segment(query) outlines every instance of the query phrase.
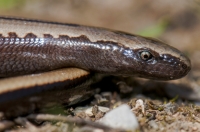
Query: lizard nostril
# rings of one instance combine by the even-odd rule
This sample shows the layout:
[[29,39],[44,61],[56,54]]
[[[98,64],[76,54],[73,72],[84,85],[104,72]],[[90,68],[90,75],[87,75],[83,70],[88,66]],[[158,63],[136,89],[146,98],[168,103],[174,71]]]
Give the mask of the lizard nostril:
[[182,64],[182,67],[183,69],[187,69],[188,68],[186,64]]

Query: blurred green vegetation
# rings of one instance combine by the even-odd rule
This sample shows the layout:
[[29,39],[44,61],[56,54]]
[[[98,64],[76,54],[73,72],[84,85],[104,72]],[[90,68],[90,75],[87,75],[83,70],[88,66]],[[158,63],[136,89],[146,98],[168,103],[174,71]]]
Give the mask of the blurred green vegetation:
[[144,36],[152,37],[157,38],[162,35],[165,31],[168,25],[168,22],[163,20],[164,21],[161,21],[157,23],[156,24],[146,28],[145,29],[138,32],[139,35]]
[[63,110],[65,110],[65,106],[64,108],[63,106],[58,104],[58,105],[51,108],[47,108],[42,110],[43,113],[51,114],[58,115],[58,114],[63,115],[68,115],[68,113]]
[[0,10],[5,10],[13,8],[19,6],[20,6],[27,0],[0,0]]

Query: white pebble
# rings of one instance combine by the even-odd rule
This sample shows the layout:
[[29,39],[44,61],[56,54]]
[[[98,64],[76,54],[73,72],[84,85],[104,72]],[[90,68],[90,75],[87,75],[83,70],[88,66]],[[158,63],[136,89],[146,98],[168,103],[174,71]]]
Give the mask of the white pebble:
[[123,105],[122,105],[116,108],[109,112],[102,118],[97,122],[99,122],[105,125],[109,126],[113,128],[119,129],[123,129],[129,131],[134,131],[138,129],[139,129],[139,125],[137,119],[134,114],[131,110],[129,106],[125,104]]

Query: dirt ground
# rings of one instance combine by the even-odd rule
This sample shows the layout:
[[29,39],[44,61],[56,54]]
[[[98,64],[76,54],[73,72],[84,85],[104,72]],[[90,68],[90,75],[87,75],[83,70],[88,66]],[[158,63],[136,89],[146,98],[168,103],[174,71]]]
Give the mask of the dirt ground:
[[[137,109],[133,110],[137,118],[141,128],[137,131],[151,132],[158,131],[167,131],[196,132],[200,131],[200,59],[200,1],[198,0],[164,0],[145,0],[141,1],[135,0],[128,0],[124,1],[118,0],[48,0],[36,0],[32,1],[20,0],[0,0],[0,15],[7,16],[13,16],[38,19],[86,25],[101,27],[118,30],[140,35],[157,38],[177,48],[186,54],[191,59],[192,69],[190,73],[185,77],[181,79],[173,81],[162,82],[136,78],[108,77],[102,80],[99,86],[101,93],[95,95],[93,99],[80,105],[82,106],[103,106],[112,109],[121,104],[126,103],[132,108],[134,108],[136,100],[141,99],[144,101],[144,111]],[[84,112],[76,114],[76,107],[79,107],[79,105],[68,109],[60,109],[53,112],[51,111],[46,111],[46,113],[52,113],[70,117],[71,119],[75,114],[77,118],[67,121],[56,118],[50,121],[50,117],[47,119],[42,117],[36,121],[28,121],[28,118],[21,118],[17,119],[20,125],[12,127],[16,131],[48,131],[93,131],[97,130],[108,131],[118,131],[116,130],[107,129],[101,126],[93,126],[95,125],[82,120],[81,124],[79,119],[87,119],[93,121],[102,117],[105,113],[98,114],[98,112],[92,116],[87,116]]]

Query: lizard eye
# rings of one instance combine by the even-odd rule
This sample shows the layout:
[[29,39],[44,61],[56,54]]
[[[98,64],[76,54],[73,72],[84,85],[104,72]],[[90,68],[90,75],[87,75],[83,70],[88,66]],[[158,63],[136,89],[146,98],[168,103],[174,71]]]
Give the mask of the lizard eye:
[[151,53],[147,51],[142,51],[141,53],[140,51],[140,56],[142,60],[147,61],[151,59],[153,58],[151,57],[153,57]]

